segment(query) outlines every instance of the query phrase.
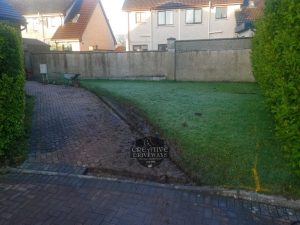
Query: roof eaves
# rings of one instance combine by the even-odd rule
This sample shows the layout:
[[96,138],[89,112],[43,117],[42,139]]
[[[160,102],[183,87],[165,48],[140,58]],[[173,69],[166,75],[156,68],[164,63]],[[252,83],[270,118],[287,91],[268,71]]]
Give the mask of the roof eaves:
[[[128,0],[126,1],[125,1],[123,5],[122,10],[126,12],[139,11],[148,11],[162,9],[181,9],[190,8],[205,7],[209,6],[209,2],[208,0],[204,2],[203,1],[199,2],[201,1],[195,2],[197,1],[191,2],[178,3],[177,1],[168,1],[160,3],[154,4],[150,4],[147,6],[142,5],[136,6],[132,5],[134,4],[128,5],[126,4]],[[219,1],[221,2],[216,1],[212,1],[212,6],[216,6],[235,5],[243,5],[244,1],[242,0],[238,0],[234,1],[226,2]],[[167,4],[177,4],[177,6],[175,7],[160,7],[164,5],[169,5]]]
[[16,24],[26,26],[27,23],[25,18],[21,15],[21,13],[16,10],[13,6],[6,1],[0,1],[0,18],[1,20],[10,22]]

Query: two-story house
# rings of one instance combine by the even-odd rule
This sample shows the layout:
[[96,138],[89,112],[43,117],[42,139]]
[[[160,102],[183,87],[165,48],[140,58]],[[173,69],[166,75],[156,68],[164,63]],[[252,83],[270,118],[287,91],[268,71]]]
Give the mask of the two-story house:
[[114,50],[115,48],[116,41],[111,29],[109,22],[106,16],[100,0],[8,0],[10,4],[20,11],[26,19],[27,23],[25,28],[22,32],[22,37],[25,38],[37,39],[50,45],[52,50],[68,50],[77,51],[100,50]]
[[236,25],[236,12],[241,10],[245,0],[153,0],[149,1],[133,0],[126,0],[122,9],[128,13],[128,25],[127,50],[133,51],[154,50],[165,50],[168,38],[172,37],[178,40],[206,39],[227,38],[234,38],[238,36],[235,31]]

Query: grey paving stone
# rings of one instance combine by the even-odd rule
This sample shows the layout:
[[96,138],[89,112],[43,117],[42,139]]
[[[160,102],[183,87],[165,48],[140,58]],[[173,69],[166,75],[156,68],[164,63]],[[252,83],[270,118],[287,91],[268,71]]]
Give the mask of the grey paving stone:
[[[201,192],[193,192],[167,189],[159,187],[148,186],[141,184],[132,184],[124,182],[108,181],[99,180],[95,179],[82,181],[83,178],[26,174],[9,174],[0,177],[0,184],[3,188],[0,197],[0,201],[9,204],[0,204],[0,218],[1,224],[15,224],[19,225],[23,223],[33,225],[40,223],[44,225],[49,221],[53,224],[94,224],[147,225],[151,224],[160,225],[169,224],[174,225],[178,224],[183,225],[202,225],[223,224],[238,225],[242,224],[249,225],[289,225],[294,221],[295,217],[287,217],[288,213],[295,215],[299,212],[292,209],[277,208],[278,213],[273,213],[274,207],[266,204],[255,203],[251,203],[252,206],[263,208],[266,215],[259,213],[252,213],[253,208],[243,207],[231,207],[230,204],[220,204],[221,201],[233,202],[233,199],[227,199]],[[204,204],[196,204],[199,200],[199,195],[203,197]],[[112,189],[116,184],[121,188],[118,189]],[[216,204],[213,199],[219,199],[219,204]],[[177,197],[183,195],[184,201]],[[9,201],[11,196],[14,196],[13,201]],[[82,183],[78,189],[78,182]],[[105,183],[105,185],[99,185],[99,183]],[[143,192],[137,191],[143,188]],[[131,187],[136,185],[136,189]],[[170,195],[165,193],[170,191]]]

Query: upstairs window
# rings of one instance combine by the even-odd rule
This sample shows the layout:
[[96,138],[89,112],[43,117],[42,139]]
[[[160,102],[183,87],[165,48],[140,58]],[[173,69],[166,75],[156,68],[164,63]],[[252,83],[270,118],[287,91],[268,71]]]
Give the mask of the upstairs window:
[[33,31],[38,32],[40,28],[40,20],[38,18],[34,18],[36,19],[33,19]]
[[227,18],[227,7],[216,7],[216,19],[223,19]]
[[186,24],[198,24],[202,22],[202,10],[200,9],[187,9],[186,12]]
[[57,27],[61,25],[62,21],[60,17],[48,17],[48,23],[49,27]]
[[80,14],[76,14],[76,16],[72,19],[72,23],[77,23],[80,17]]
[[173,13],[174,12],[169,10],[167,11],[159,11],[158,14],[158,25],[172,25],[174,22]]
[[144,12],[136,12],[135,16],[136,20],[136,23],[145,23],[146,21],[146,13]]

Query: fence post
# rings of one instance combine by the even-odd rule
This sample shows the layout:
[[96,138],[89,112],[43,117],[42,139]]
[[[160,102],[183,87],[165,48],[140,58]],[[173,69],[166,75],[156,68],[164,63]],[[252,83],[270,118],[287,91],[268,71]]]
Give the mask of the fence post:
[[167,41],[168,48],[167,63],[166,73],[167,75],[167,79],[172,80],[176,80],[176,51],[175,47],[176,39],[174,38],[168,38]]

